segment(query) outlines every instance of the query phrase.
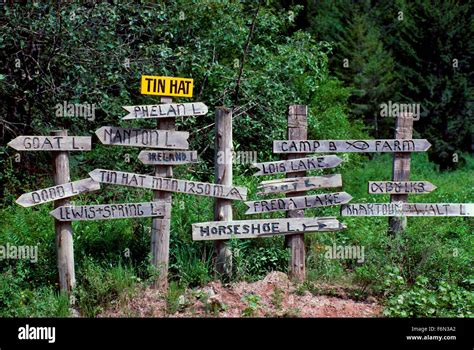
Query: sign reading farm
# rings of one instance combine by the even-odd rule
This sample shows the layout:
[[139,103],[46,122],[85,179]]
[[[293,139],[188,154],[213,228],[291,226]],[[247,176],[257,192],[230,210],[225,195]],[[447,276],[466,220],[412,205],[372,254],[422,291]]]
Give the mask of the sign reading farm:
[[153,76],[143,75],[141,78],[141,94],[152,95],[164,96],[185,97],[193,97],[193,79],[185,78],[181,78],[158,76]]

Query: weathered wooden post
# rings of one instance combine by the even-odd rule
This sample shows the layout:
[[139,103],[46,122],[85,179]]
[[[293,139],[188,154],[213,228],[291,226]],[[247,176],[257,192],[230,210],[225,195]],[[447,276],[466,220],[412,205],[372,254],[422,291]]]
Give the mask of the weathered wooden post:
[[[169,206],[170,212],[165,214],[164,218],[152,218],[151,245],[152,264],[158,269],[159,273],[156,281],[154,282],[153,287],[162,290],[166,290],[168,286],[169,247],[170,238],[171,216],[171,206]],[[157,128],[160,130],[175,130],[175,117],[157,119]],[[171,178],[173,175],[173,170],[171,165],[155,165],[155,176]],[[153,190],[153,201],[159,202],[172,203],[172,193],[163,191]],[[161,103],[172,103],[172,98],[168,97],[161,97]]]
[[[59,275],[59,285],[62,292],[70,293],[74,287],[75,283],[74,251],[73,246],[73,234],[71,221],[59,221],[55,219],[56,244],[57,250],[57,260]],[[53,170],[54,184],[57,185],[65,184],[70,182],[70,175],[68,151],[57,151],[53,153]],[[54,208],[71,204],[68,198],[54,200]],[[65,137],[68,135],[67,130],[58,130],[51,133],[52,136]]]
[[[291,278],[297,281],[304,281],[305,277],[305,257],[304,234],[297,234],[293,235],[285,236],[285,243],[290,249],[289,273]],[[290,105],[288,112],[288,140],[307,140],[307,106],[303,105]],[[304,210],[300,209],[301,210],[290,210],[286,213],[288,218],[304,218]],[[287,173],[287,178],[304,177],[307,173],[304,171],[300,172]],[[287,197],[304,196],[307,192],[291,192],[286,195]],[[304,154],[288,154],[287,159],[289,160],[304,157]]]
[[[402,182],[409,181],[410,173],[410,165],[411,153],[407,152],[395,152],[393,158],[392,181],[400,181]],[[413,131],[413,115],[410,113],[400,113],[397,118],[396,123],[395,139],[412,139]],[[396,235],[403,232],[406,228],[407,220],[406,216],[402,215],[403,216],[393,216],[389,218],[389,235]],[[390,194],[390,203],[406,203],[408,199],[408,194]]]
[[[220,107],[216,109],[215,116],[215,157],[214,161],[215,165],[215,183],[228,186],[232,186],[233,167],[232,166],[232,153],[233,149],[232,140],[232,110],[224,107]],[[232,274],[232,253],[225,240],[217,240],[214,245],[216,253],[216,261],[215,266],[218,273],[228,277]],[[231,200],[227,199],[215,198],[214,219],[217,221],[232,221],[233,216]]]

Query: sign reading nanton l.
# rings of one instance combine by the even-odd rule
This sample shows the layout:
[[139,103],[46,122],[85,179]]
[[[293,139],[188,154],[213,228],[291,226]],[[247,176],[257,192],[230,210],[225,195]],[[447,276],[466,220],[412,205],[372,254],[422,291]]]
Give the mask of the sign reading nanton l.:
[[166,207],[167,205],[169,209],[172,203],[156,202],[143,202],[141,203],[107,204],[101,205],[66,206],[61,206],[50,212],[51,215],[60,221],[76,221],[93,220],[116,219],[130,218],[151,217],[164,217],[167,212]]
[[169,96],[184,97],[193,97],[193,79],[187,78],[166,77],[162,76],[153,76],[143,75],[141,78],[141,93],[151,95]]
[[208,222],[193,224],[192,229],[193,240],[220,240],[234,238],[249,238],[264,237],[278,235],[297,234],[320,231],[338,231],[347,227],[333,217],[323,217],[319,218],[315,217],[313,218],[288,218],[256,220],[224,221]]
[[122,106],[123,108],[129,112],[122,120],[143,119],[162,118],[205,115],[208,111],[208,107],[202,102],[193,102],[191,103],[163,104],[155,105]]
[[420,152],[427,151],[431,145],[426,139],[380,139],[378,140],[281,140],[273,142],[273,153],[302,153],[325,152],[390,152],[394,153],[403,152]]
[[341,206],[341,215],[346,216],[474,216],[474,204],[470,203],[414,203],[393,202],[389,203],[367,203],[349,204]]
[[9,142],[8,145],[14,149],[20,151],[87,151],[91,150],[91,137],[83,136],[19,136]]
[[99,182],[127,186],[151,189],[168,192],[177,192],[205,196],[236,200],[245,200],[247,195],[247,188],[235,186],[227,186],[215,184],[183,180],[145,175],[118,171],[99,169],[95,169],[89,173],[90,177]]

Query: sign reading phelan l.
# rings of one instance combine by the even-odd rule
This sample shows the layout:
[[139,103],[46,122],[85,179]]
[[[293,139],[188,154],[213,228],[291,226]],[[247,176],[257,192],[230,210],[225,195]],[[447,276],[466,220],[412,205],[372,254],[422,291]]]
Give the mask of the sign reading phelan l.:
[[343,205],[341,208],[341,215],[346,216],[474,216],[474,204],[470,203],[405,203],[394,202],[390,203],[364,203]]
[[141,78],[141,93],[144,94],[165,96],[188,97],[193,97],[193,79],[185,78],[168,77],[160,76],[153,76],[143,75]]
[[279,173],[286,173],[304,171],[316,169],[328,168],[332,168],[337,166],[343,161],[339,157],[332,155],[328,156],[312,157],[305,158],[295,159],[283,161],[279,161],[259,163],[255,163],[252,165],[260,170],[254,174],[255,176],[262,175],[274,174]]
[[282,211],[304,209],[325,206],[330,206],[348,203],[352,198],[352,196],[345,192],[337,192],[333,193],[323,194],[296,197],[278,198],[266,200],[244,202],[249,208],[245,214],[252,214],[264,212]]
[[91,137],[83,136],[19,136],[9,142],[7,145],[19,151],[87,151],[91,150]]
[[193,163],[198,162],[198,158],[197,151],[141,151],[138,157],[140,161],[144,164],[163,165],[175,165]]
[[60,221],[78,221],[93,220],[116,219],[130,218],[151,217],[164,217],[166,213],[166,209],[170,209],[171,204],[162,202],[143,202],[141,203],[109,204],[99,205],[67,206],[61,206],[50,212],[51,215]]
[[140,147],[160,148],[179,149],[186,149],[190,147],[187,140],[189,136],[189,132],[149,129],[123,128],[108,126],[103,126],[95,132],[101,142],[107,145],[116,145]]
[[190,194],[215,197],[236,200],[245,200],[247,195],[247,188],[235,186],[227,186],[215,184],[167,178],[117,171],[100,169],[96,169],[89,173],[90,177],[99,182],[120,185],[143,188],[147,188],[155,190],[186,193]]
[[193,240],[220,240],[234,238],[251,238],[281,235],[297,234],[320,231],[338,231],[347,227],[333,217],[316,218],[299,218],[277,219],[255,220],[227,221],[208,222],[193,224],[192,229]]
[[208,111],[208,107],[202,102],[195,102],[191,103],[170,104],[150,105],[124,106],[122,107],[130,113],[121,119],[123,120],[140,119],[163,118],[172,117],[205,115]]
[[427,151],[431,145],[426,139],[382,139],[378,140],[282,140],[273,142],[273,153],[301,153],[324,152],[390,152],[394,153],[399,152],[418,152]]
[[28,207],[74,196],[81,193],[94,191],[100,189],[100,183],[97,182],[90,178],[80,180],[59,185],[23,194],[15,202],[24,207]]

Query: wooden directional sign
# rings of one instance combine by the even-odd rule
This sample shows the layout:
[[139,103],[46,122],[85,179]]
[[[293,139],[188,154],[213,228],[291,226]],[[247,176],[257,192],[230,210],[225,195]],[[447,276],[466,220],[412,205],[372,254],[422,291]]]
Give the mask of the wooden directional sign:
[[19,136],[9,142],[7,145],[19,151],[87,151],[91,150],[91,137],[83,136]]
[[94,191],[100,189],[100,183],[97,182],[90,178],[80,180],[59,185],[23,194],[15,202],[24,207],[28,207],[70,197],[77,195],[81,193]]
[[181,103],[169,104],[149,105],[127,106],[122,107],[130,113],[121,119],[125,120],[142,119],[161,118],[185,116],[198,116],[207,114],[208,108],[203,102],[195,102],[191,103]]
[[320,231],[337,231],[347,228],[333,217],[324,217],[316,218],[289,218],[258,220],[226,221],[208,222],[193,224],[192,229],[193,240],[220,240],[234,238],[252,238],[306,233]]
[[247,195],[247,188],[235,186],[227,186],[215,184],[167,178],[117,171],[96,169],[88,174],[97,182],[152,189],[162,191],[186,193],[190,194],[214,197],[235,200],[245,200]]
[[151,129],[122,128],[107,126],[103,126],[95,132],[101,142],[107,145],[115,145],[141,147],[179,149],[186,149],[190,147],[187,140],[189,136],[188,132]]
[[418,194],[429,193],[436,189],[437,187],[429,182],[423,181],[370,181],[368,184],[368,192],[371,194],[409,194],[407,193]]
[[341,187],[342,185],[342,178],[340,174],[332,174],[330,175],[318,176],[294,178],[279,179],[261,182],[258,188],[258,195],[265,194],[284,193],[305,191],[322,188]]
[[273,153],[301,153],[324,152],[410,152],[418,152],[427,151],[431,145],[426,139],[380,139],[378,140],[282,140],[273,142]]
[[413,203],[394,202],[390,203],[367,203],[342,205],[341,210],[341,215],[346,216],[474,216],[474,204],[470,203]]
[[347,192],[337,192],[333,193],[313,195],[294,197],[278,198],[266,200],[244,202],[249,208],[245,214],[252,214],[265,212],[282,211],[305,209],[310,208],[343,204],[347,203],[353,198]]
[[116,219],[151,217],[164,217],[166,212],[166,206],[170,207],[171,203],[159,202],[144,202],[140,203],[111,204],[97,205],[69,206],[61,206],[50,212],[51,215],[60,221],[80,221],[93,220]]
[[337,166],[343,161],[339,157],[332,155],[326,156],[304,158],[281,161],[268,162],[262,163],[255,163],[252,165],[260,170],[253,176],[266,175],[280,173],[285,173],[305,171],[317,169],[328,168],[332,168]]
[[166,96],[170,97],[174,96],[179,97],[193,97],[193,79],[185,78],[168,77],[158,76],[153,76],[143,75],[141,78],[141,94],[155,95]]
[[176,165],[183,164],[194,163],[198,162],[198,158],[197,151],[141,151],[138,157],[140,161],[144,164],[163,165]]

